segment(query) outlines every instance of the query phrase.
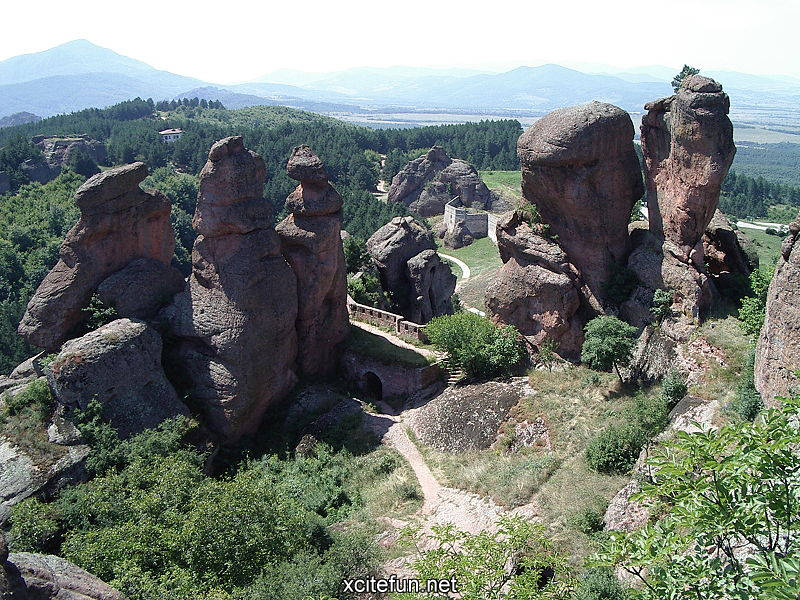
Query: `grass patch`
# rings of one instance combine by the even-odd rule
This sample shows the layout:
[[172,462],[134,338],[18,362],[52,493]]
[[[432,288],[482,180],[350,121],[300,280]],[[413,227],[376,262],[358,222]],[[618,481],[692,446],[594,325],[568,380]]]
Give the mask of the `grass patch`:
[[8,392],[4,393],[0,402],[0,436],[7,438],[33,459],[38,466],[49,466],[66,454],[67,448],[49,442],[46,424],[51,415],[54,401],[44,377],[33,381],[23,390],[12,396]]
[[423,367],[429,365],[433,359],[410,348],[396,345],[382,336],[370,332],[355,326],[351,326],[351,331],[346,343],[347,349],[359,354],[366,356],[387,364],[398,363],[413,367]]
[[458,292],[459,297],[463,305],[476,308],[485,312],[486,308],[485,297],[487,288],[496,281],[499,273],[499,268],[485,271],[478,275],[474,275],[468,280],[461,282]]
[[503,196],[510,197],[522,201],[521,185],[522,177],[521,171],[480,171],[479,175],[490,190]]
[[[502,264],[497,247],[488,237],[476,239],[472,244],[458,249],[453,249],[442,246],[442,242],[438,237],[436,240],[438,250],[445,254],[456,257],[461,260],[469,266],[471,273],[471,277],[499,268]],[[461,279],[461,270],[457,265],[450,263],[453,271]]]
[[753,241],[759,258],[759,262],[760,266],[764,267],[776,264],[778,259],[783,238],[782,236],[770,235],[764,231],[748,228],[740,228],[740,231],[746,236]]
[[689,393],[710,401],[719,400],[724,407],[736,398],[736,392],[752,343],[742,330],[738,319],[731,317],[718,320],[710,320],[705,323],[695,332],[694,337],[703,337],[713,346],[721,350],[724,364],[720,365],[715,359],[708,359],[700,365],[704,368],[704,373],[700,380],[689,388]]

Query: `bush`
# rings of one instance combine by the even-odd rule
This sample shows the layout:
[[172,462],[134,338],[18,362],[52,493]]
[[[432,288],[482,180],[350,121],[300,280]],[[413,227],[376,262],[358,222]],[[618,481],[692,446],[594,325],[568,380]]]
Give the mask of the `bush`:
[[58,514],[55,505],[46,504],[35,498],[29,498],[14,506],[12,524],[9,534],[9,542],[13,552],[52,553],[57,550],[61,532]]
[[93,331],[119,318],[117,311],[112,307],[103,302],[97,294],[93,294],[88,305],[83,311],[85,318],[84,328],[88,331]]
[[452,315],[448,315],[435,318],[426,326],[425,331],[432,344],[449,355],[453,361],[462,367],[468,376],[482,378],[508,374],[521,362],[526,352],[517,330],[511,326],[497,326],[487,319],[471,312],[462,312]]
[[573,600],[625,600],[626,594],[624,590],[614,575],[613,571],[608,568],[590,568],[579,581],[574,595]]
[[53,408],[54,398],[47,382],[46,378],[39,378],[30,383],[24,390],[9,398],[6,403],[6,410],[9,415],[17,415],[29,409],[33,412],[37,420],[43,423],[49,416]]
[[647,440],[647,436],[643,429],[636,425],[628,424],[626,425],[613,425],[600,433],[588,444],[585,455],[587,463],[590,468],[598,472],[608,474],[625,474],[632,468]]
[[355,302],[369,306],[380,308],[384,303],[384,294],[378,277],[370,271],[360,273],[362,274],[358,277],[348,277],[348,293]]
[[728,407],[738,418],[748,421],[752,421],[762,409],[764,405],[761,396],[755,386],[754,381],[755,348],[751,348],[741,374],[735,398]]
[[600,316],[589,321],[585,328],[585,339],[581,352],[581,360],[594,369],[603,370],[609,370],[613,367],[620,379],[622,379],[617,366],[628,364],[635,341],[636,328],[631,326],[612,316]]
[[604,526],[604,516],[602,512],[590,507],[584,507],[583,509],[575,513],[568,518],[568,524],[577,530],[587,535],[598,532],[603,530]]
[[365,242],[359,238],[351,236],[344,239],[343,244],[347,273],[355,273],[361,270],[368,262],[370,257],[366,249]]
[[679,401],[685,397],[688,392],[688,384],[685,376],[675,369],[671,369],[664,378],[662,384],[664,396],[670,409],[674,407]]
[[767,295],[772,276],[774,272],[774,268],[764,269],[760,268],[753,271],[750,275],[750,284],[751,294],[743,299],[738,316],[742,328],[746,334],[755,336],[759,334],[764,324]]
[[634,423],[643,430],[648,437],[652,437],[662,431],[668,425],[670,408],[667,399],[665,395],[648,395],[642,392],[638,392],[634,400],[633,415]]
[[674,296],[673,292],[668,290],[658,289],[654,292],[650,311],[653,316],[659,323],[671,314],[671,306],[673,302]]

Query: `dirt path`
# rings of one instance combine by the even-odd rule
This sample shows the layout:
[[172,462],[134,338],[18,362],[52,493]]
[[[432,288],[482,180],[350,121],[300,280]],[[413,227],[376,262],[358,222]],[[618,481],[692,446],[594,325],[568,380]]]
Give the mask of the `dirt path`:
[[461,269],[462,273],[461,281],[466,280],[471,277],[471,271],[469,266],[465,263],[456,257],[438,252],[439,256],[445,259],[454,263]]

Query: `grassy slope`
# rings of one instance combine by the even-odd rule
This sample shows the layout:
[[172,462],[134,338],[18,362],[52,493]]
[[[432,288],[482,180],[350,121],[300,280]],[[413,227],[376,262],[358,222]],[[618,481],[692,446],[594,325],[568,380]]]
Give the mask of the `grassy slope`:
[[777,262],[783,238],[779,236],[766,234],[764,231],[747,228],[740,228],[740,231],[753,241],[759,257],[760,264],[763,266],[773,265]]
[[522,196],[521,191],[521,171],[480,171],[480,175],[484,182],[490,190],[502,195],[507,196],[521,200]]

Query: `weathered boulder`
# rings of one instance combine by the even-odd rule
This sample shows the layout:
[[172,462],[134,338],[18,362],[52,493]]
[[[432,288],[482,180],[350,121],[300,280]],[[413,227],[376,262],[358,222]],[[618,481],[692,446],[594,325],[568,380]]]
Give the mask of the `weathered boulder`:
[[281,253],[280,239],[271,224],[271,207],[262,197],[266,173],[263,160],[256,154],[244,148],[241,136],[234,136],[219,141],[211,147],[208,161],[201,172],[198,202],[193,224],[199,235],[194,245],[192,256],[193,267],[186,290],[176,295],[172,304],[161,312],[171,338],[168,365],[173,378],[203,408],[208,425],[230,442],[256,430],[267,407],[285,396],[298,380],[293,369],[297,355],[298,284],[295,274]]
[[570,264],[564,251],[555,243],[542,236],[526,222],[521,212],[516,211],[507,214],[497,222],[498,249],[504,263],[495,282],[486,289],[486,305],[490,317],[497,322],[514,325],[526,339],[530,346],[537,347],[550,338],[558,344],[558,352],[563,356],[578,357],[583,339],[582,329],[584,320],[579,313],[582,302],[582,286],[575,268]]
[[165,420],[180,415],[188,416],[189,412],[167,380],[161,365],[162,342],[158,333],[144,322],[125,319],[118,319],[79,338],[68,341],[52,363],[49,376],[51,387],[58,401],[69,409],[85,409],[90,401],[95,398],[102,404],[104,418],[118,431],[121,437],[126,438],[158,425]]
[[392,180],[388,195],[388,201],[404,203],[413,211],[422,216],[430,216],[442,214],[446,203],[458,196],[465,206],[487,210],[491,208],[493,196],[481,179],[475,168],[465,161],[451,158],[440,146],[434,146],[423,156],[409,162]]
[[57,556],[28,553],[11,553],[0,564],[0,590],[3,600],[125,600],[125,596],[96,577],[66,560]]
[[602,285],[609,279],[614,265],[624,261],[627,249],[628,225],[632,208],[644,191],[639,164],[633,147],[634,127],[629,115],[623,110],[610,104],[592,102],[587,104],[556,110],[539,120],[524,132],[518,142],[518,153],[522,162],[523,194],[526,200],[536,206],[542,219],[558,237],[558,242],[596,296],[602,298]]
[[754,269],[758,268],[758,256],[750,240],[732,227],[729,221],[717,208],[712,219],[706,228],[702,239],[706,266],[709,274],[716,279],[724,275],[738,275],[747,277]]
[[730,104],[728,97],[716,81],[695,74],[685,79],[676,95],[649,103],[644,107],[648,111],[642,119],[641,136],[647,186],[650,229],[658,238],[671,240],[680,250],[682,257],[688,260],[700,241],[718,206],[720,188],[734,157],[733,127],[728,115]]
[[777,405],[776,397],[788,396],[800,383],[794,373],[800,366],[800,273],[800,216],[790,225],[789,232],[781,248],[781,255],[768,291],[767,297],[765,321],[758,340],[755,355],[755,385],[767,406],[772,407]]
[[170,201],[159,192],[144,192],[138,185],[147,175],[147,168],[142,162],[107,170],[89,179],[76,191],[75,200],[82,213],[77,224],[68,232],[60,250],[60,260],[44,279],[30,301],[17,331],[35,346],[55,350],[68,338],[70,333],[84,318],[83,310],[88,304],[92,294],[103,281],[137,259],[149,259],[168,266],[174,253],[174,235],[169,221]]
[[474,242],[474,237],[465,222],[461,220],[459,220],[450,228],[445,227],[445,233],[442,237],[444,246],[451,248],[456,249],[469,245]]
[[148,320],[154,318],[160,308],[168,304],[174,295],[184,289],[184,280],[180,272],[168,264],[149,258],[143,258],[132,261],[125,267],[104,280],[97,286],[97,295],[107,305],[114,308],[120,317]]
[[27,159],[20,165],[20,169],[31,182],[44,184],[54,179],[59,174],[59,170],[51,168],[43,157]]
[[432,233],[411,217],[395,217],[371,236],[367,242],[367,249],[376,268],[384,291],[390,294],[399,312],[408,319],[418,323],[426,323],[428,319],[453,311],[450,299],[455,288],[456,279],[447,263],[442,263],[436,254]]
[[453,274],[449,264],[445,263],[434,250],[425,250],[408,260],[406,268],[408,280],[411,284],[411,293],[413,299],[408,317],[412,322],[423,324],[429,322],[433,317],[452,313],[453,309],[451,299],[456,287],[457,277]]
[[347,308],[347,273],[341,237],[341,197],[329,183],[322,163],[308,146],[298,146],[286,165],[289,176],[299,180],[300,184],[288,198],[285,205],[293,212],[276,227],[280,240],[282,253],[297,277],[298,308],[296,325],[298,344],[298,364],[300,371],[307,375],[319,375],[330,374],[336,366],[338,358],[335,347],[346,338],[349,331],[349,318]]

